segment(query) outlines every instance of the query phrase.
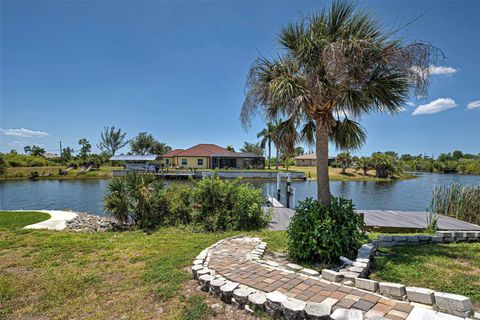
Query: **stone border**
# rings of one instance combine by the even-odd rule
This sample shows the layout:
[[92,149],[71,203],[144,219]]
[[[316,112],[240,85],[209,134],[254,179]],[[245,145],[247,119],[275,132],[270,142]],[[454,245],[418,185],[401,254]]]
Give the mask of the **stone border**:
[[[438,292],[425,288],[407,287],[402,284],[373,281],[360,276],[367,276],[370,265],[370,259],[376,250],[376,244],[364,244],[358,249],[357,258],[347,270],[334,271],[323,268],[321,275],[316,271],[291,263],[284,265],[274,261],[261,260],[268,245],[259,238],[249,238],[249,241],[257,242],[256,248],[247,254],[246,258],[253,262],[265,265],[267,267],[301,273],[309,277],[340,283],[346,286],[354,286],[362,290],[396,300],[410,302],[411,305],[422,307],[417,311],[419,319],[448,319],[448,314],[466,318],[471,317],[480,320],[480,313],[474,312],[471,300],[467,297],[450,293]],[[257,310],[262,310],[274,317],[282,316],[289,319],[363,319],[362,311],[353,309],[338,309],[330,315],[332,306],[326,306],[325,302],[320,303],[308,302],[289,297],[281,292],[275,291],[267,293],[229,280],[208,268],[212,251],[229,239],[242,238],[242,235],[221,240],[201,252],[194,260],[192,270],[193,277],[198,281],[201,290],[217,296],[223,301],[251,313]]]
[[327,280],[348,285],[353,285],[358,288],[372,292],[397,300],[420,304],[427,306],[432,309],[461,317],[473,317],[480,320],[480,313],[474,312],[470,298],[460,295],[442,292],[436,292],[430,289],[415,287],[408,287],[402,284],[387,282],[381,282],[367,279],[372,257],[378,248],[388,248],[398,246],[416,244],[431,244],[461,242],[475,242],[480,241],[480,231],[437,231],[436,235],[388,236],[379,236],[378,240],[374,240],[369,244],[362,245],[358,250],[357,254],[357,258],[354,262],[342,257],[340,259],[350,265],[345,268],[341,269],[337,272],[332,270],[326,269],[322,269],[322,277]]

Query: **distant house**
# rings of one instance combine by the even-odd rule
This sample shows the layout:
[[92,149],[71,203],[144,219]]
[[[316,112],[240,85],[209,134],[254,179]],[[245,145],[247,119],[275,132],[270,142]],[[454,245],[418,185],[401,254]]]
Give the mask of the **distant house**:
[[159,156],[155,155],[117,155],[110,158],[111,161],[119,161],[124,162],[124,166],[126,170],[145,171],[155,171],[155,161],[159,160]]
[[233,168],[242,169],[247,168],[264,169],[265,165],[265,160],[263,156],[251,153],[233,152],[214,144],[198,144],[185,150],[181,149],[172,150],[160,157],[160,161],[164,166],[171,167],[200,169]]
[[[310,154],[306,154],[295,157],[295,166],[316,166],[316,154],[314,153],[308,153]],[[329,157],[328,161],[328,165],[335,161],[335,158],[333,158]]]

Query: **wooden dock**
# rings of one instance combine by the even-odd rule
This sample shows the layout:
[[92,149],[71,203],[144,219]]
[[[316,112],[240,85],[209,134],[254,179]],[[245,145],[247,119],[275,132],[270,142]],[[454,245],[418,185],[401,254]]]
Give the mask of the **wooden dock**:
[[[427,216],[425,211],[407,211],[385,210],[357,210],[358,213],[364,214],[364,220],[368,229],[373,230],[384,230],[402,232],[425,229],[427,225]],[[479,231],[480,231],[480,226],[445,216],[439,216],[438,223],[438,230]],[[286,230],[295,212],[294,210],[283,207],[273,207],[274,213],[272,221],[268,227],[272,230]]]

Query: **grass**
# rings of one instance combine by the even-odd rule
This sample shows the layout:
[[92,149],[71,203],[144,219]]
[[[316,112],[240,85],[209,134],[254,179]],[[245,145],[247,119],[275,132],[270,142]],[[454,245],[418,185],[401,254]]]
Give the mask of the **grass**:
[[85,172],[80,169],[75,169],[69,170],[68,175],[60,175],[58,170],[65,170],[65,166],[47,166],[43,167],[13,167],[7,168],[6,174],[0,176],[0,180],[24,179],[31,178],[33,173],[37,172],[39,176],[34,179],[72,179],[95,178],[108,178],[112,177],[113,170],[118,170],[123,169],[123,167],[109,166],[103,166],[99,169],[94,171]]
[[[354,169],[346,169],[346,173],[344,175],[341,168],[337,168],[329,167],[329,177],[331,181],[391,181],[392,179],[375,178],[375,171],[373,170],[368,171],[366,176],[362,174],[364,172],[360,170],[356,172]],[[305,174],[308,179],[315,180],[317,176],[315,166],[293,166],[289,167],[289,171],[298,171],[305,172]],[[393,180],[401,180],[415,178],[415,175],[404,174],[393,178]]]
[[476,307],[480,307],[480,243],[458,243],[452,244],[421,245],[396,247],[391,249],[381,249],[382,252],[392,254],[388,256],[375,257],[371,272],[371,279],[401,283],[411,286],[423,287],[435,290],[459,294],[469,297]]
[[[31,319],[35,318],[62,319],[70,318],[83,319],[204,319],[209,317],[212,311],[200,299],[184,293],[183,287],[192,276],[187,272],[193,260],[203,249],[219,240],[240,233],[198,233],[189,228],[163,228],[148,235],[140,230],[114,233],[110,232],[89,234],[63,231],[31,230],[18,229],[23,223],[28,224],[36,220],[25,221],[21,223],[3,223],[0,227],[0,319]],[[280,237],[274,232],[260,231],[249,233],[264,237],[272,248],[281,247],[276,243]],[[25,212],[9,213],[11,219],[17,220]]]
[[49,219],[50,215],[46,213],[40,212],[25,211],[19,212],[12,212],[0,211],[0,228],[17,229],[22,228],[25,226],[43,221]]

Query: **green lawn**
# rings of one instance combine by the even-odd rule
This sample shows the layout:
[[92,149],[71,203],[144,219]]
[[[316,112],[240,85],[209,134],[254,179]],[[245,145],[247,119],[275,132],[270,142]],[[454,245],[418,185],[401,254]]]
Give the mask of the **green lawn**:
[[[31,319],[38,318],[61,319],[71,318],[82,319],[183,319],[187,320],[204,319],[216,313],[208,306],[219,301],[199,293],[188,271],[194,258],[201,250],[223,238],[239,234],[238,232],[220,233],[201,233],[189,228],[163,228],[149,234],[140,231],[112,232],[88,234],[84,233],[21,229],[22,226],[46,219],[48,215],[30,212],[6,213],[0,211],[0,319]],[[395,249],[396,257],[378,257],[374,266],[374,278],[460,293],[469,296],[478,304],[480,297],[477,289],[480,285],[480,244],[458,244],[452,245],[407,247]],[[286,232],[262,230],[245,234],[260,236],[268,243],[269,250],[285,252],[287,247]],[[217,320],[226,316],[218,315]]]
[[46,213],[40,212],[34,212],[28,211],[16,212],[0,211],[0,228],[4,228],[15,229],[22,228],[25,226],[32,224],[49,219],[50,215]]
[[[150,234],[139,231],[97,233],[93,234],[19,229],[20,226],[38,221],[41,215],[32,214],[29,221],[23,213],[8,214],[15,223],[5,222],[7,214],[3,213],[0,228],[0,319],[32,319],[36,318],[63,319],[70,318],[85,319],[203,319],[212,312],[205,302],[205,295],[200,295],[192,281],[188,271],[195,256],[208,246],[219,240],[240,233],[199,233],[189,228],[164,228]],[[253,234],[265,237],[272,248],[280,248],[276,232],[262,231]]]
[[480,307],[480,243],[459,243],[457,244],[448,244],[405,246],[391,249],[382,249],[381,252],[391,253],[393,256],[375,257],[371,272],[372,270],[371,279],[402,283],[411,286],[415,286],[429,288],[434,290],[455,293],[470,297],[476,307]]

